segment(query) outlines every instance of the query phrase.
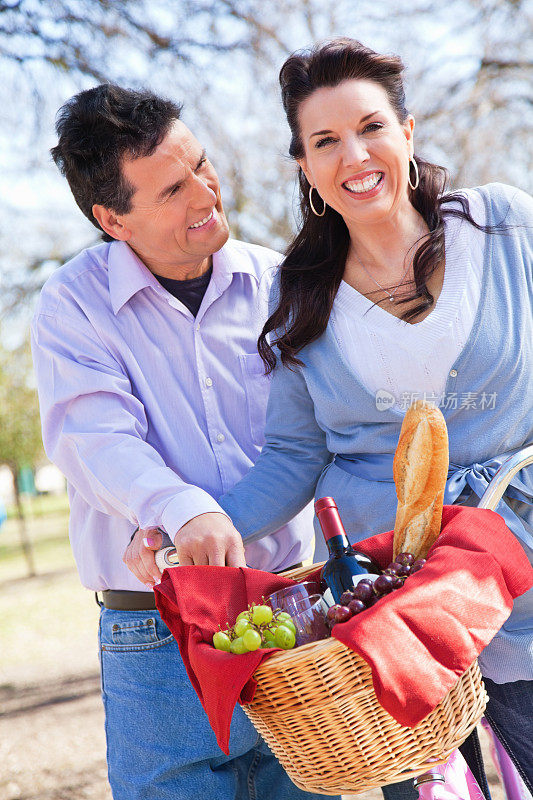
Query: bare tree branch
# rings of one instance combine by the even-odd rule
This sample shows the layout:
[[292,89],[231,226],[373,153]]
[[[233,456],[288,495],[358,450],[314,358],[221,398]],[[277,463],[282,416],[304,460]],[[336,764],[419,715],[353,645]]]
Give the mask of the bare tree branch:
[[[386,52],[398,51],[406,63],[409,100],[417,114],[416,145],[449,167],[455,185],[503,179],[533,190],[529,166],[533,159],[533,143],[527,133],[532,121],[530,22],[527,2],[515,0],[415,0],[391,5],[387,0],[337,0],[332,4],[319,0],[122,0],[118,3],[107,0],[0,0],[0,63],[14,80],[0,85],[2,119],[20,153],[21,173],[33,174],[47,165],[49,141],[44,142],[42,130],[51,131],[53,113],[65,98],[95,81],[150,85],[155,90],[184,99],[187,122],[208,147],[224,187],[224,200],[234,234],[283,249],[293,227],[295,192],[292,166],[285,156],[289,136],[279,98],[278,71],[288,54],[321,38],[349,35]],[[68,258],[75,240],[59,231],[56,236],[36,235],[35,226],[21,224],[21,229],[33,230],[33,236],[16,238],[11,232],[0,233],[0,257],[5,265],[0,285],[3,306],[15,314],[33,298],[55,253],[58,262]],[[46,196],[38,220],[54,219],[55,208],[46,209]],[[22,136],[32,125],[40,150]],[[16,273],[8,261],[21,265]],[[8,207],[7,218],[12,223],[13,212]]]

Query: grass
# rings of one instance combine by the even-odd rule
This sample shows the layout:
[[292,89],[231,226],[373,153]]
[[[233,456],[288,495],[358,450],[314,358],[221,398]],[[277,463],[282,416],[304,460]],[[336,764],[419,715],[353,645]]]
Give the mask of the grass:
[[[69,507],[67,493],[59,495],[52,495],[22,496],[22,505],[26,515],[31,518],[34,517],[42,517],[47,516],[53,513],[61,513],[68,514]],[[18,510],[13,504],[6,509],[8,519],[12,519],[18,517]]]
[[82,587],[78,577],[68,538],[68,509],[64,502],[48,503],[48,513],[35,514],[27,522],[28,532],[33,548],[36,576],[30,578],[20,542],[17,519],[9,518],[0,531],[0,601],[3,613],[0,617],[0,638],[2,645],[0,684],[17,684],[55,679],[60,676],[81,674],[97,671],[96,631],[98,619],[98,610],[93,594]]
[[33,546],[37,576],[29,578],[20,543],[16,519],[9,519],[0,530],[0,705],[6,716],[0,719],[0,797],[4,800],[83,800],[111,800],[106,774],[103,709],[99,695],[99,676],[97,634],[99,610],[90,591],[84,589],[80,583],[68,540],[68,514],[65,499],[47,498],[26,523]]
[[[27,531],[31,542],[37,575],[72,566],[73,562],[68,537],[68,505],[63,501],[49,504],[48,511],[42,505],[38,512],[26,518]],[[0,587],[6,581],[28,577],[28,568],[24,559],[20,536],[18,519],[10,517],[0,529]]]

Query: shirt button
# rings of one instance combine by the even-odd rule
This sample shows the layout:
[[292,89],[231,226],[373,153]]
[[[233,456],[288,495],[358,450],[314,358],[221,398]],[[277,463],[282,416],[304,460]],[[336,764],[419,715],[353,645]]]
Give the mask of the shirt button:
[[225,435],[221,433],[218,433],[216,437],[217,442],[221,443],[225,441]]
[[454,369],[452,369],[449,374],[450,376],[454,378],[457,377],[458,371]]
[[205,384],[207,387],[211,387],[213,385],[213,381],[210,377],[206,377],[205,380]]

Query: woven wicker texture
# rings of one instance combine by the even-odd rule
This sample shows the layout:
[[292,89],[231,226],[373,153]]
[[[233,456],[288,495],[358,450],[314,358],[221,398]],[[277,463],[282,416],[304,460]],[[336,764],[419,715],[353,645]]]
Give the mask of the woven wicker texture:
[[[486,704],[486,696],[477,662],[468,669],[435,710],[413,729],[401,726],[380,706],[374,693],[370,668],[363,659],[333,638],[272,656],[253,674],[258,684],[253,702],[243,707],[251,721],[264,738],[295,784],[304,790],[327,794],[356,793],[417,775],[448,758],[451,752],[464,741],[480,719]],[[314,567],[295,571],[292,577],[299,580],[315,569]]]

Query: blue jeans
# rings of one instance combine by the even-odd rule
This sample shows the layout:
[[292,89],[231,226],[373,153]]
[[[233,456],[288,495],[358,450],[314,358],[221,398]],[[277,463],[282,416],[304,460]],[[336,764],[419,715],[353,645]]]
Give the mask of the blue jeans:
[[533,795],[533,681],[520,681],[498,684],[484,677],[485,686],[490,699],[484,714],[486,718],[502,744],[508,753],[529,790]]
[[324,796],[303,792],[293,784],[241,709],[237,706],[232,719],[229,758],[220,750],[205,713],[189,681],[176,643],[157,611],[118,611],[101,608],[99,636],[103,699],[105,710],[108,772],[114,800],[189,800],[194,797],[206,800],[332,800]]

